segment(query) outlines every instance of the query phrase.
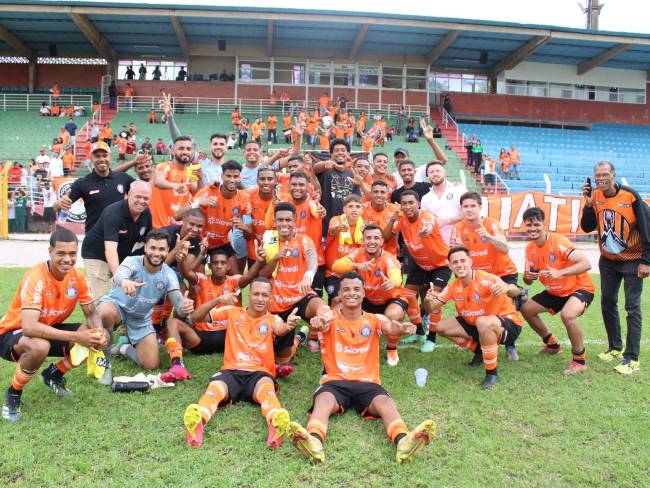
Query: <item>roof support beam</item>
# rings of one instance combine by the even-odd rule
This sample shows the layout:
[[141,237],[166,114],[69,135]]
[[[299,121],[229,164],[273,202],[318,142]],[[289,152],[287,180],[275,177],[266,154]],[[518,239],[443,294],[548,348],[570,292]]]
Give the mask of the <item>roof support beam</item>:
[[273,49],[273,45],[274,25],[273,20],[268,20],[267,22],[266,45],[266,52],[268,57],[272,56]]
[[174,31],[178,42],[184,55],[188,56],[190,51],[189,47],[189,43],[182,27],[176,15],[170,15],[169,18]]
[[451,44],[455,41],[462,31],[458,30],[450,30],[440,41],[432,50],[428,58],[427,64],[430,65],[436,61],[447,50]]
[[593,58],[588,60],[581,63],[577,66],[577,75],[582,75],[586,73],[592,69],[604,63],[610,59],[614,57],[619,53],[631,47],[631,44],[622,43],[612,47],[602,52],[598,55]]
[[489,78],[493,78],[497,76],[502,72],[513,68],[516,66],[535,51],[551,39],[551,36],[536,36],[521,46],[494,66],[490,72]]
[[348,56],[350,60],[355,60],[367,33],[369,26],[367,23],[360,25],[350,50],[349,56]]
[[116,61],[118,57],[117,53],[113,47],[108,42],[87,17],[86,15],[80,14],[70,10],[69,15],[72,20],[86,38],[93,46],[101,56],[105,58],[109,62]]
[[14,34],[3,26],[0,24],[0,39],[10,46],[19,54],[27,59],[31,60],[36,58],[36,53],[28,46],[22,41]]

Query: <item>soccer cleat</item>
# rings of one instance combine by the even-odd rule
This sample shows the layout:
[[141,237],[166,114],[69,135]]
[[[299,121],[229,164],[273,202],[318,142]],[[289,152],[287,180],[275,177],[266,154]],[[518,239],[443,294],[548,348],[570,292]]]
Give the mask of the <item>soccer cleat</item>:
[[436,423],[432,420],[426,420],[400,440],[397,445],[396,459],[398,463],[412,460],[416,453],[426,445],[430,443],[431,437],[435,434],[436,428]]
[[49,368],[47,368],[41,372],[40,376],[46,386],[54,392],[56,396],[63,397],[69,397],[73,395],[66,387],[66,381],[63,376],[57,377],[53,376],[49,371]]
[[387,355],[387,364],[392,367],[393,367],[397,366],[400,360],[399,357],[397,349],[391,349],[386,351]]
[[300,328],[296,333],[296,337],[298,337],[299,341],[298,346],[302,346],[302,345],[306,344],[309,337],[309,330],[308,326],[305,325]]
[[618,372],[625,375],[630,375],[640,370],[640,365],[639,361],[636,361],[627,359],[623,359],[623,361],[617,366],[614,369]]
[[409,336],[405,337],[400,340],[400,344],[408,344],[423,343],[427,340],[425,335],[420,335],[414,334]]
[[113,380],[112,369],[110,368],[106,368],[103,374],[98,380],[98,381],[101,385],[110,386],[112,385]]
[[513,300],[515,304],[516,309],[518,312],[527,301],[528,299],[528,290],[522,288],[517,296],[513,298]]
[[561,346],[556,347],[552,347],[548,345],[544,345],[544,347],[538,351],[538,354],[542,354],[553,355],[561,354],[563,351],[561,347]]
[[481,366],[483,363],[483,357],[481,349],[477,346],[477,348],[474,352],[474,355],[472,359],[468,364],[470,366]]
[[183,417],[184,427],[185,425],[186,443],[192,447],[201,447],[203,442],[202,435],[203,437],[204,426],[198,404],[189,404],[186,409]]
[[505,347],[507,356],[510,361],[517,361],[519,360],[519,356],[517,351],[515,345],[509,345]]
[[161,374],[160,378],[163,382],[168,383],[173,383],[181,381],[190,380],[192,377],[188,370],[183,366],[179,364],[174,364],[166,373]]
[[566,375],[572,375],[580,373],[587,371],[588,367],[584,364],[578,363],[574,361],[571,361],[567,368],[564,369],[563,372]]
[[275,413],[269,425],[269,434],[267,440],[268,447],[273,448],[278,448],[282,443],[286,434],[289,433],[291,421],[288,411],[286,409],[282,408]]
[[322,463],[325,459],[322,443],[315,437],[310,434],[306,429],[296,422],[290,422],[290,430],[291,442],[313,463]]
[[318,353],[320,350],[320,346],[318,341],[316,340],[309,340],[309,350],[314,353]]
[[6,391],[2,407],[2,418],[6,420],[15,422],[19,420],[20,416],[21,399],[21,395],[12,394],[8,391]]
[[486,375],[483,381],[481,382],[480,387],[483,389],[490,389],[496,387],[496,386],[500,381],[498,375],[494,374],[486,374]]
[[294,370],[293,366],[286,364],[277,364],[276,367],[276,378],[280,379],[281,378],[285,378],[291,374]]
[[609,350],[604,353],[602,353],[598,354],[598,358],[603,361],[606,362],[611,362],[617,360],[622,360],[623,358],[623,353],[622,351],[614,350]]
[[425,342],[421,344],[420,348],[420,352],[425,353],[429,353],[434,351],[437,346],[438,345],[434,342],[427,340]]

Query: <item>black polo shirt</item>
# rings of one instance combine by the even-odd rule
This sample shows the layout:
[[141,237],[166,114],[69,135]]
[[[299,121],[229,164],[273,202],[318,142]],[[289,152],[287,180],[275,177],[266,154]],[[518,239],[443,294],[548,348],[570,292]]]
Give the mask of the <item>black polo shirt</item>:
[[73,202],[81,198],[83,199],[86,212],[85,229],[86,235],[99,219],[102,212],[106,207],[113,203],[124,199],[134,178],[126,173],[110,171],[107,177],[100,177],[95,171],[91,171],[88,175],[78,179],[72,183],[69,197]]
[[135,221],[129,211],[127,200],[121,200],[110,205],[105,208],[96,224],[86,235],[83,241],[81,254],[84,259],[94,259],[106,261],[104,241],[118,242],[117,250],[120,264],[127,257],[133,255],[141,255],[145,236],[152,228],[152,216],[148,207]]
[[414,186],[410,188],[406,188],[402,186],[393,191],[391,195],[391,203],[399,203],[399,200],[402,193],[407,190],[412,190],[416,192],[419,196],[421,201],[423,196],[429,192],[431,188],[431,184],[426,183],[422,182],[416,182]]

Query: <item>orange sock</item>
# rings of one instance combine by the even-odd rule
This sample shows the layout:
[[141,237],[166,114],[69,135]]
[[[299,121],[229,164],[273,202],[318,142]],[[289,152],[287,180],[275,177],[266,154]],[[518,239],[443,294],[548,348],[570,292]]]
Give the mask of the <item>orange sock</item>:
[[326,439],[327,430],[327,426],[321,422],[313,419],[308,421],[306,429],[311,434],[315,434],[319,436],[323,441]]
[[176,359],[182,364],[183,354],[183,350],[181,345],[174,338],[170,337],[166,341],[165,345],[170,358],[173,364]]
[[498,349],[498,345],[496,344],[494,345],[486,346],[482,345],[481,349],[483,357],[483,361],[486,372],[496,372],[497,366]]
[[466,350],[472,351],[472,352],[476,350],[477,344],[476,340],[475,342],[471,337],[469,338],[455,338],[449,339],[463,349]]
[[416,291],[406,288],[403,291],[404,298],[407,303],[407,313],[411,322],[416,325],[421,324],[422,320],[420,312],[420,307],[418,301],[418,296]]
[[401,434],[408,434],[408,429],[403,419],[398,419],[391,423],[386,430],[389,437],[394,444],[397,437]]
[[55,363],[56,368],[63,374],[67,373],[69,371],[74,368],[74,367],[71,362],[69,356],[65,356],[65,357]]
[[218,406],[226,396],[226,392],[221,384],[216,381],[212,381],[208,386],[205,392],[200,398],[198,403],[204,423],[207,424],[217,410]]
[[397,347],[400,341],[400,337],[390,336],[385,336],[386,338],[386,346],[388,350],[395,349],[397,349]]
[[27,371],[22,368],[18,362],[15,369],[15,373],[12,380],[12,388],[17,391],[22,391],[28,382],[34,377],[38,370],[31,371]]
[[584,347],[581,352],[576,352],[572,350],[572,357],[574,362],[581,364],[586,364],[586,350]]
[[432,311],[429,315],[429,331],[432,332],[436,332],[436,327],[437,325],[440,321],[442,317],[442,310],[441,308],[433,312]]
[[259,389],[256,396],[256,400],[260,405],[262,414],[270,424],[273,417],[278,410],[282,408],[275,391],[275,385],[272,383],[264,383]]

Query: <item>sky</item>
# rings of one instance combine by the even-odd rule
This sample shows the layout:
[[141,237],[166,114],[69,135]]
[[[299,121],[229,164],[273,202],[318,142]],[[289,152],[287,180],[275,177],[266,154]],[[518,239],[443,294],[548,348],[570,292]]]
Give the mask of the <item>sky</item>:
[[[170,4],[263,7],[277,7],[307,9],[316,9],[384,13],[465,19],[488,20],[579,28],[585,28],[585,16],[582,12],[579,4],[586,5],[587,0],[416,0],[405,1],[387,0],[241,0],[237,2],[217,0],[130,0],[129,5],[144,3],[160,5]],[[650,34],[650,0],[600,0],[602,6],[599,29],[602,30]],[[123,1],[114,1],[113,3],[125,5]]]

